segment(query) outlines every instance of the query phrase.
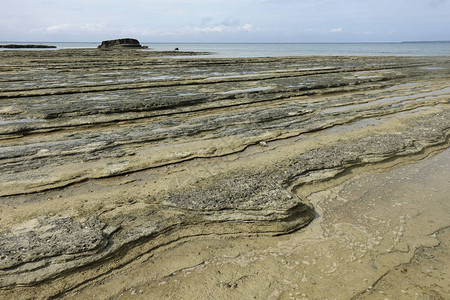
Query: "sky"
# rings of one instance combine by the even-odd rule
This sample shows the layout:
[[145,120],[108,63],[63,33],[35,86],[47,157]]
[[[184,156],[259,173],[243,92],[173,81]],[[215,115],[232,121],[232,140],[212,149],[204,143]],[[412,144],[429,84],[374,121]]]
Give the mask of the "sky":
[[381,42],[450,40],[450,0],[287,0],[104,0],[0,0],[0,41],[71,42],[98,42],[103,40],[129,37],[138,39],[142,42],[192,42],[219,43],[266,42],[270,43],[333,42]]

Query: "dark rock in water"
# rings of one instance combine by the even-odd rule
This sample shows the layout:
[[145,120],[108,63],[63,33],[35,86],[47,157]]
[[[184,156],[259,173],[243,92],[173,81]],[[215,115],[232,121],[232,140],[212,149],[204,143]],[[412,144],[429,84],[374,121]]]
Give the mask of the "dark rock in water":
[[127,38],[122,38],[124,39],[119,39],[103,41],[102,42],[97,48],[101,49],[118,48],[138,48],[142,49],[143,48],[147,48],[146,46],[142,46],[138,40],[137,39]]
[[25,48],[57,48],[56,46],[44,45],[34,45],[24,44],[26,45],[20,44],[10,44],[6,45],[0,45],[0,48],[16,49]]
[[174,48],[174,51],[179,51],[179,48],[177,47],[178,48]]

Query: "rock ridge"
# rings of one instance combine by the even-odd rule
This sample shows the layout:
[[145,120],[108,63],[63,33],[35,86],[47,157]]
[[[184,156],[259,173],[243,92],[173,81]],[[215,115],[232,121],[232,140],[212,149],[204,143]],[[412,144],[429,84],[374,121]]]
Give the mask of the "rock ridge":
[[137,48],[142,49],[147,47],[142,46],[138,40],[137,39],[129,38],[120,38],[122,39],[108,40],[102,41],[102,43],[96,48],[103,50],[114,48]]

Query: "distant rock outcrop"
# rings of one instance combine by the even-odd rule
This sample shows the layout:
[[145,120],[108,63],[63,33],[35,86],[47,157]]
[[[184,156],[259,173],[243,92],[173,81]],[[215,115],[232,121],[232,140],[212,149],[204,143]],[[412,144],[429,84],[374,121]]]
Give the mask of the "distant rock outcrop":
[[0,48],[16,49],[25,48],[58,48],[55,46],[46,45],[42,45],[22,44],[10,44],[6,45],[0,45]]
[[146,46],[142,46],[138,40],[137,39],[127,38],[122,38],[124,39],[119,39],[102,41],[101,46],[100,44],[97,48],[101,49],[118,48],[141,48],[139,49],[147,48]]

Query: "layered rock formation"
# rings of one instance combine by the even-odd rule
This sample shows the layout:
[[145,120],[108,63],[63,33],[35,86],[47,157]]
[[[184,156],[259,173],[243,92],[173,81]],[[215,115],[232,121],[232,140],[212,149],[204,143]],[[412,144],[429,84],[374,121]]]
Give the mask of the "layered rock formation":
[[127,38],[122,38],[124,39],[119,39],[102,41],[102,42],[97,48],[105,50],[105,49],[120,48],[147,48],[143,46],[142,47],[140,43],[137,39]]
[[449,63],[446,58],[316,57],[219,59],[205,58],[161,58],[158,53],[138,51],[118,51],[107,56],[96,50],[65,50],[48,53],[1,53],[0,130],[0,220],[1,224],[0,253],[0,297],[21,298],[61,296],[89,286],[90,280],[105,278],[144,255],[156,253],[167,247],[205,236],[276,235],[292,232],[307,225],[314,218],[314,207],[300,195],[305,185],[342,176],[359,167],[422,153],[430,147],[447,147],[450,126],[449,87]]

